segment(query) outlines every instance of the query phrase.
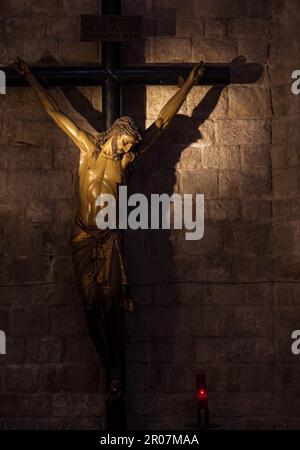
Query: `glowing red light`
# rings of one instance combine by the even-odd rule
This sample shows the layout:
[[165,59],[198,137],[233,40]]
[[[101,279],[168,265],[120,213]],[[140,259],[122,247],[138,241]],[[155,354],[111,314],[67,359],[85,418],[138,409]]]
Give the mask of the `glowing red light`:
[[200,388],[197,393],[197,397],[200,401],[201,400],[207,399],[207,395],[206,391],[202,388]]

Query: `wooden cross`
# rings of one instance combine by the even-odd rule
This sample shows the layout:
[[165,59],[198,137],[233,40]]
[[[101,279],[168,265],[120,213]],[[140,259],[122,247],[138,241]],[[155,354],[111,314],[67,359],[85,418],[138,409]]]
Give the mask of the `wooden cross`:
[[[139,16],[121,16],[121,0],[102,0],[102,16],[82,16],[82,41],[102,41],[102,64],[55,66],[30,66],[32,73],[44,86],[102,86],[104,124],[106,129],[110,127],[116,118],[121,117],[121,94],[122,86],[129,85],[178,85],[181,77],[185,79],[195,64],[147,64],[136,66],[120,67],[120,41],[135,40],[141,36],[141,21]],[[205,65],[205,77],[200,81],[200,85],[223,86],[234,83],[247,84],[256,82],[262,74],[262,65],[253,63],[233,64],[209,64]],[[11,67],[2,68],[6,75],[6,86],[27,86],[27,82]],[[118,32],[109,32],[109,27],[113,22]],[[105,41],[106,37],[114,41]],[[103,17],[109,19],[104,22]],[[123,19],[118,22],[118,17]]]
[[[102,64],[96,64],[72,66],[32,66],[31,71],[43,86],[102,86],[104,125],[107,130],[115,120],[121,116],[121,96],[122,86],[129,85],[178,85],[180,77],[185,79],[195,64],[146,64],[138,66],[120,67],[120,42],[139,39],[141,34],[141,19],[137,16],[121,16],[121,0],[102,0],[102,16],[82,16],[82,41],[102,41]],[[259,64],[244,64],[205,64],[205,77],[199,82],[203,85],[216,85],[223,86],[233,83],[253,83],[261,76],[262,68]],[[120,406],[116,409],[107,411],[107,429],[126,429],[126,408]],[[19,75],[15,69],[11,67],[3,68],[6,75],[7,86],[27,86],[25,79]]]

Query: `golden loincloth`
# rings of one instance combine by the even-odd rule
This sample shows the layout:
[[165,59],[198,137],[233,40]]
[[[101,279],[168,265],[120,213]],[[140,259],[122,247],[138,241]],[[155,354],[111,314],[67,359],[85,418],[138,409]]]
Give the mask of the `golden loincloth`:
[[131,312],[135,311],[134,298],[130,297],[125,269],[123,253],[123,240],[120,230],[101,230],[97,228],[89,229],[83,222],[78,214],[75,218],[75,223],[80,230],[71,241],[73,264],[77,283],[80,293],[86,292],[92,283],[96,284],[102,288],[111,288],[112,282],[112,259],[113,255],[117,255],[120,268],[120,278],[117,282],[121,284],[121,293],[120,306],[126,310]]

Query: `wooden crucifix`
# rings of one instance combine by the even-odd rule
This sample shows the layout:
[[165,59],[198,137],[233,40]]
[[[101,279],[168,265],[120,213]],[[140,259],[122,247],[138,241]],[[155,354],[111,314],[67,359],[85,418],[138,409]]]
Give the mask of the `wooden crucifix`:
[[[261,74],[261,66],[257,64],[197,64],[147,64],[136,67],[120,67],[120,41],[128,40],[139,37],[140,18],[121,15],[121,0],[102,0],[102,16],[82,16],[82,40],[99,40],[112,39],[102,43],[102,65],[68,66],[48,67],[42,66],[29,67],[20,59],[15,68],[9,67],[5,69],[8,86],[24,86],[29,85],[33,88],[46,111],[54,121],[73,141],[80,150],[79,176],[80,180],[80,210],[75,219],[75,226],[71,244],[75,275],[79,291],[84,302],[89,332],[104,366],[106,374],[106,429],[111,430],[126,430],[126,385],[125,334],[124,311],[134,312],[135,306],[128,287],[124,264],[122,234],[119,230],[99,230],[96,225],[96,216],[99,210],[97,199],[104,192],[118,196],[118,187],[123,181],[123,174],[137,156],[147,150],[166,127],[176,113],[195,84],[212,85],[227,85],[234,82],[243,83],[255,82]],[[93,137],[81,129],[60,111],[53,99],[42,86],[103,86],[103,108],[105,131]],[[158,118],[146,131],[142,131],[133,119],[121,116],[121,86],[128,85],[175,85],[182,84],[178,91],[161,111]],[[103,18],[112,24],[117,33],[112,31],[105,37],[102,30],[96,27],[98,22],[104,23]]]

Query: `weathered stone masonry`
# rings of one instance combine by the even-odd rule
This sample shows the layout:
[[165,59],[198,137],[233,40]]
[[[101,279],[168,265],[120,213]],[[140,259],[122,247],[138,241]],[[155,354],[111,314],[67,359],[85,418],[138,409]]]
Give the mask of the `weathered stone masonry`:
[[[166,134],[132,176],[131,189],[146,193],[159,192],[205,193],[205,237],[199,242],[184,241],[184,232],[127,232],[128,272],[137,298],[138,310],[135,316],[128,316],[128,351],[129,427],[134,428],[159,429],[182,428],[195,417],[195,373],[204,371],[207,375],[210,407],[213,421],[226,428],[300,428],[299,383],[300,358],[291,354],[291,332],[300,327],[300,237],[299,131],[300,99],[290,93],[292,71],[300,68],[299,40],[300,2],[296,0],[123,0],[123,12],[143,14],[147,37],[144,43],[125,45],[123,53],[124,62],[229,62],[242,53],[251,62],[262,63],[265,68],[264,76],[254,85],[233,85],[219,92],[209,87],[195,87]],[[0,428],[102,428],[104,423],[103,398],[103,371],[86,331],[81,304],[74,285],[68,242],[77,200],[77,153],[72,144],[45,115],[30,89],[14,88],[0,98],[0,327],[7,332],[7,356],[0,356]],[[2,0],[0,7],[0,59],[2,64],[11,63],[17,54],[30,63],[51,55],[62,63],[98,62],[101,57],[98,44],[80,42],[79,15],[100,12],[98,0]],[[176,87],[146,87],[146,111],[138,105],[136,90],[129,89],[124,93],[125,111],[150,124]],[[92,131],[87,121],[76,112],[58,89],[50,89],[62,109],[85,128]],[[101,90],[97,88],[79,89],[93,105],[95,118],[101,109]],[[209,105],[213,95],[221,96],[212,112]],[[194,112],[204,95],[208,100]]]

